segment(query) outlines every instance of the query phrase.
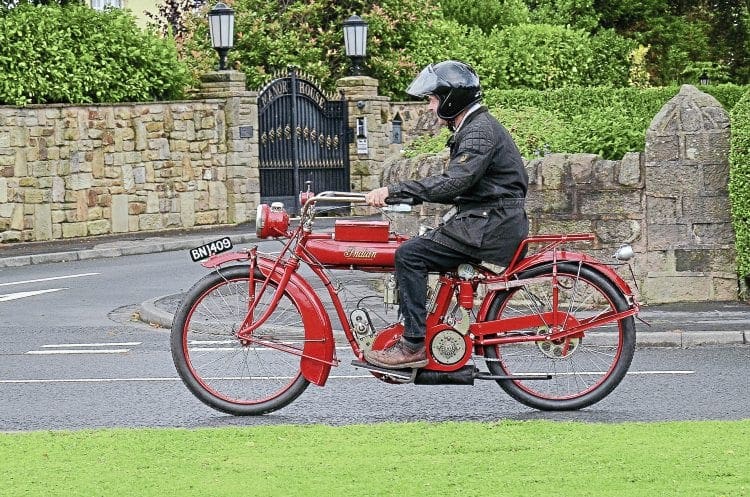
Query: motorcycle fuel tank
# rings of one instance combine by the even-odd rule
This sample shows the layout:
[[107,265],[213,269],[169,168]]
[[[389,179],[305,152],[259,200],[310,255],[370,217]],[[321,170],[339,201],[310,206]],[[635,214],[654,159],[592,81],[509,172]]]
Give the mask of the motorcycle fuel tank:
[[390,268],[394,266],[395,250],[408,238],[401,236],[392,236],[389,232],[389,223],[380,221],[336,221],[334,233],[324,238],[317,238],[309,239],[306,243],[307,252],[324,265],[335,267]]

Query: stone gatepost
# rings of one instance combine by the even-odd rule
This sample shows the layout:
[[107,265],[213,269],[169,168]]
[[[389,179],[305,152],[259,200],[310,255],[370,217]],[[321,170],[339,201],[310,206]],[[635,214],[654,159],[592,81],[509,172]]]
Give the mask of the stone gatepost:
[[223,178],[226,191],[226,207],[227,219],[219,219],[224,223],[242,223],[254,219],[255,210],[260,201],[259,156],[257,129],[258,117],[257,92],[246,91],[246,78],[243,72],[230,70],[207,73],[202,78],[200,98],[224,100],[225,136],[226,150],[213,151],[217,161],[226,158],[226,178]]
[[646,135],[645,167],[647,252],[645,274],[641,290],[643,300],[649,303],[714,300],[736,300],[738,295],[734,242],[729,199],[727,189],[729,174],[730,122],[728,114],[715,98],[690,85],[683,85],[679,93],[665,105],[652,121]]
[[[349,125],[353,132],[354,142],[350,148],[351,191],[367,191],[380,186],[380,177],[385,160],[390,153],[390,145],[391,123],[389,118],[390,114],[390,98],[378,95],[378,80],[365,76],[350,76],[338,80],[336,86],[338,91],[342,93],[347,102]],[[363,137],[361,131],[365,132],[366,148],[361,141]],[[363,122],[365,126],[364,131],[360,126]]]

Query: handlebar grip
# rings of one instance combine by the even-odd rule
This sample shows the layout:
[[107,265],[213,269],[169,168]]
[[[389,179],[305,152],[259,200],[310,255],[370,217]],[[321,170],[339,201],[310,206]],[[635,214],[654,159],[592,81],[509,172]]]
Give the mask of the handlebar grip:
[[385,199],[385,205],[396,205],[400,204],[411,205],[416,205],[414,197],[402,197],[390,196]]

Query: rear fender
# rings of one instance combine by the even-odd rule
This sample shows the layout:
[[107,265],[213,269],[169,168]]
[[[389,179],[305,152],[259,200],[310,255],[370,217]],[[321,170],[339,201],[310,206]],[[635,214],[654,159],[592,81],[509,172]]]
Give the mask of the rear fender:
[[613,282],[624,295],[632,295],[633,292],[628,283],[610,266],[585,253],[561,250],[555,255],[551,252],[536,254],[521,261],[519,265],[512,269],[512,274],[516,274],[535,266],[555,260],[559,263],[566,262],[580,262],[603,275]]
[[[297,273],[293,273],[287,286],[288,293],[298,307],[302,317],[306,340],[303,349],[300,366],[301,372],[306,379],[319,386],[323,386],[326,382],[330,372],[331,365],[335,364],[335,345],[330,318],[321,301],[311,286]],[[202,263],[203,267],[214,268],[232,262],[248,261],[252,256],[246,252],[226,252],[212,257]],[[262,255],[258,255],[256,262],[257,267],[267,278],[270,274],[273,282],[279,282],[283,275],[283,269],[279,265],[274,269],[275,259],[268,258]]]
[[[545,252],[528,257],[519,262],[519,264],[504,273],[503,278],[504,282],[513,280],[515,275],[519,274],[528,269],[555,261],[558,263],[569,262],[580,263],[600,273],[608,279],[627,297],[635,295],[628,283],[609,265],[607,265],[585,253],[560,250],[555,254],[552,252]],[[485,315],[492,298],[485,298],[480,311],[480,315]],[[493,288],[492,292],[504,291],[501,289]],[[634,298],[631,303],[635,302]]]

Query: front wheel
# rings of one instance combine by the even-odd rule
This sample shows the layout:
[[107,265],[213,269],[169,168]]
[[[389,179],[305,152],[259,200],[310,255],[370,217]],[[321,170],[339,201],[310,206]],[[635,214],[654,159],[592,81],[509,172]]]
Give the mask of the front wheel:
[[[499,385],[512,397],[525,405],[542,410],[574,410],[589,406],[603,399],[619,384],[626,374],[635,352],[635,327],[633,315],[557,341],[543,339],[551,331],[551,323],[502,335],[522,338],[535,337],[539,340],[484,346],[484,352],[490,372],[496,375],[549,375],[551,379],[524,379],[498,380]],[[620,290],[602,274],[588,267],[570,262],[563,262],[556,265],[556,307],[561,317],[559,326],[563,329],[582,324],[609,313],[626,311],[630,306]],[[553,310],[553,265],[547,264],[527,270],[518,276],[520,280],[534,278],[533,282],[494,295],[487,319],[510,318],[548,313]]]
[[[291,403],[305,390],[309,383],[300,372],[300,356],[287,352],[294,349],[301,350],[304,344],[305,335],[300,312],[294,301],[287,293],[283,294],[268,320],[253,333],[264,344],[242,343],[236,336],[247,315],[251,294],[256,294],[265,278],[258,269],[251,281],[249,265],[221,268],[199,280],[186,294],[174,317],[171,332],[171,351],[176,368],[184,383],[193,394],[204,403],[218,410],[235,415],[259,415],[279,409]],[[260,316],[266,310],[277,287],[271,280],[257,305],[253,315]]]

